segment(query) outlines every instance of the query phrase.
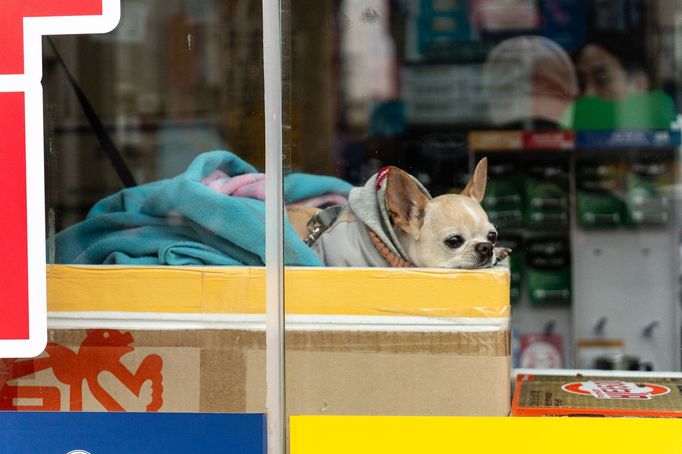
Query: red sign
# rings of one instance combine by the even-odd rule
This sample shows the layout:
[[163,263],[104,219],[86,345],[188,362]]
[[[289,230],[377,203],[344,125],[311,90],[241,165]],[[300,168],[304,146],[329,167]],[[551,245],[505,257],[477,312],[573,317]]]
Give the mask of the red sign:
[[117,25],[120,15],[120,0],[3,0],[0,9],[0,123],[0,136],[2,140],[3,176],[0,180],[0,205],[4,218],[0,228],[0,249],[4,253],[0,265],[0,357],[24,357],[40,355],[46,344],[45,228],[43,140],[42,67],[42,36],[109,32]]
[[571,150],[575,148],[575,136],[573,132],[524,132],[523,139],[523,150],[542,150],[546,151],[553,150]]
[[602,380],[595,380],[583,382],[575,382],[566,384],[561,387],[564,391],[576,394],[594,397],[600,399],[635,400],[651,400],[652,397],[663,395],[670,393],[670,388],[660,385],[648,383],[641,384],[637,383],[620,380],[613,380],[606,379]]

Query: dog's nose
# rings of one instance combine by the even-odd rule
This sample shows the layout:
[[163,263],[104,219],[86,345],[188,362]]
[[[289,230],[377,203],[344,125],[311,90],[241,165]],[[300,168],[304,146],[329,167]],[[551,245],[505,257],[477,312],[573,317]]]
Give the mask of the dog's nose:
[[483,242],[476,245],[475,249],[478,253],[482,255],[487,256],[491,254],[493,249],[493,244],[489,242]]

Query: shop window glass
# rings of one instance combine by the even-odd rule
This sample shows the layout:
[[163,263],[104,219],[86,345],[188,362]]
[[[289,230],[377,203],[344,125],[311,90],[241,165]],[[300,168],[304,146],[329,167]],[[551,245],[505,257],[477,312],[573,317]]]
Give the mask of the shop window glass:
[[[321,272],[287,267],[287,401],[290,414],[502,414],[509,409],[502,369],[597,369],[638,372],[680,370],[678,166],[679,132],[679,5],[674,2],[615,1],[535,1],[347,0],[315,3],[289,0],[283,10],[285,164],[290,171],[335,175],[353,185],[349,209],[328,209],[338,201],[323,201],[315,208],[323,212],[312,220],[328,230],[313,245],[325,267]],[[420,212],[422,187],[432,196],[473,192],[468,184],[482,158],[487,158],[487,188],[481,204],[497,234],[495,246],[513,249],[508,262],[478,272],[424,268],[430,263],[446,267],[460,261],[427,261],[430,254],[461,247],[473,228],[470,219],[448,246],[420,216],[400,215],[400,198],[407,198],[408,208],[427,217],[435,211]],[[506,267],[510,269],[509,313],[484,304],[486,316],[468,314],[455,295],[439,296],[442,275],[484,277]],[[391,198],[387,166],[398,166],[414,178],[394,179],[398,201]],[[478,385],[497,390],[494,398],[472,398]],[[317,281],[302,292],[303,273],[317,274]],[[491,283],[478,282],[476,290],[495,288]],[[469,306],[480,303],[467,294]],[[421,242],[410,239],[417,231]]]
[[121,0],[122,16],[119,26],[110,34],[54,37],[43,41],[47,220],[49,343],[44,353],[36,359],[2,360],[2,410],[211,412],[262,413],[265,409],[265,347],[263,278],[264,244],[263,168],[264,164],[262,11],[260,2],[234,0],[170,1]]
[[[284,201],[287,205],[284,233],[287,409],[289,414],[501,415],[509,412],[511,367],[529,369],[680,370],[678,152],[680,147],[678,49],[680,6],[675,2],[614,1],[354,0],[311,2],[281,1],[282,23]],[[122,24],[107,36],[54,37],[44,42],[48,281],[51,345],[37,360],[3,360],[5,409],[195,411],[263,411],[265,406],[265,346],[263,305],[265,132],[261,4],[244,0],[158,1],[122,0]],[[87,115],[66,72],[82,90],[95,115]],[[464,193],[462,197],[439,211],[435,197]],[[341,232],[323,246],[316,229]],[[88,353],[105,358],[102,369],[93,369]],[[121,157],[130,176],[111,162]],[[464,227],[449,222],[467,216]]]

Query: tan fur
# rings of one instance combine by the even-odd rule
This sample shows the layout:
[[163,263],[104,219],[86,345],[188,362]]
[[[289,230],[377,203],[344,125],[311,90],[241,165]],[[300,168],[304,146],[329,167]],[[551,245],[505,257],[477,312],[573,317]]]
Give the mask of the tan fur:
[[[385,200],[393,230],[401,246],[399,257],[392,248],[385,244],[379,234],[370,230],[348,207],[330,229],[312,246],[329,266],[407,266],[453,268],[480,268],[490,266],[507,256],[510,250],[493,247],[496,231],[480,204],[485,194],[487,175],[487,160],[483,159],[477,165],[471,180],[460,195],[449,194],[430,199],[410,175],[395,167],[389,167],[386,175]],[[290,220],[295,224],[297,214],[303,214],[301,221],[307,222],[308,213],[295,213],[289,212]],[[366,239],[363,230],[368,232]]]
[[296,206],[286,206],[289,221],[294,228],[298,235],[302,240],[306,240],[309,234],[307,224],[311,217],[320,211],[320,209],[312,207]]
[[417,235],[422,226],[423,214],[428,201],[427,197],[422,193],[409,175],[400,169],[395,167],[390,167],[387,176],[386,196],[388,208],[392,219],[395,225],[414,237]]
[[[392,168],[389,173],[386,194],[388,204],[400,241],[412,262],[419,267],[472,268],[489,266],[495,263],[496,259],[504,258],[509,251],[497,248],[489,256],[476,250],[482,244],[493,246],[489,240],[489,235],[497,230],[490,222],[480,203],[483,199],[487,182],[487,161],[484,157],[478,164],[470,181],[460,195],[450,194],[439,196],[429,201],[410,177],[401,170]],[[464,241],[461,246],[454,248],[447,246],[446,240],[457,235]]]
[[487,158],[483,157],[479,162],[476,167],[472,178],[465,187],[461,194],[472,198],[479,203],[483,200],[487,184]]

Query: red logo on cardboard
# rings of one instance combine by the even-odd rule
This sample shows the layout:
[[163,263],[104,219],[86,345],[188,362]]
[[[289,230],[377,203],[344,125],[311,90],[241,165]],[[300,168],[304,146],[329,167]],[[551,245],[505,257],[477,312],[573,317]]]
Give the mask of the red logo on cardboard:
[[[61,391],[57,386],[41,386],[30,384],[30,379],[43,370],[51,369],[58,381],[69,386],[69,411],[83,411],[83,389],[86,385],[95,399],[108,411],[125,411],[124,407],[100,382],[100,374],[108,372],[138,398],[142,395],[143,386],[147,383],[151,384],[151,398],[145,409],[150,412],[159,411],[163,404],[163,360],[159,355],[151,354],[144,357],[136,368],[130,368],[122,362],[123,357],[135,351],[132,333],[115,330],[86,330],[86,335],[76,352],[68,347],[50,342],[45,349],[45,355],[38,358],[25,360],[5,359],[0,360],[0,410],[41,411],[63,411]],[[24,379],[24,383],[17,385],[14,381]],[[20,402],[29,399],[31,404]],[[32,401],[42,402],[37,404]]]
[[571,393],[580,395],[591,396],[600,399],[635,400],[650,400],[654,397],[664,395],[671,392],[670,388],[660,385],[648,383],[637,383],[618,380],[594,380],[582,382],[574,382],[563,385],[561,390]]

